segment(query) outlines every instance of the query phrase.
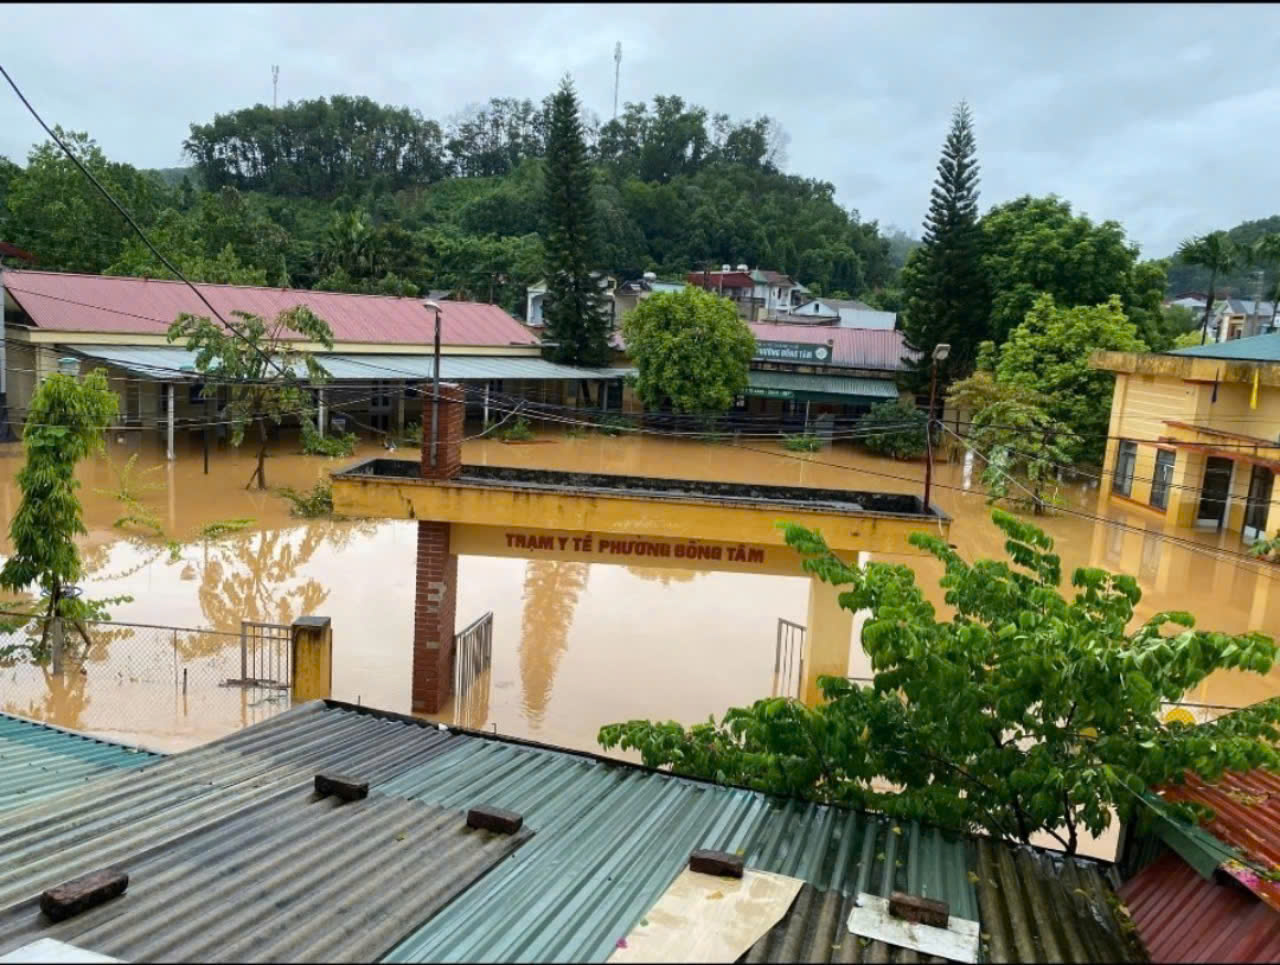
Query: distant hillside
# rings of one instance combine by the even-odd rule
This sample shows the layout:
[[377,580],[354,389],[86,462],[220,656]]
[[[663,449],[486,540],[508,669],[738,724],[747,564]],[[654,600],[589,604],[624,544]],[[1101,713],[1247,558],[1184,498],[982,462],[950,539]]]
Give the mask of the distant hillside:
[[[1167,291],[1171,294],[1188,291],[1205,291],[1209,283],[1209,272],[1202,267],[1183,265],[1171,253]],[[1239,246],[1250,246],[1266,234],[1280,232],[1280,214],[1241,223],[1228,230],[1229,237]],[[1251,268],[1246,267],[1218,280],[1219,290],[1228,289],[1233,297],[1252,297],[1256,286],[1256,279]],[[1273,290],[1277,279],[1269,273],[1266,282],[1268,291]]]

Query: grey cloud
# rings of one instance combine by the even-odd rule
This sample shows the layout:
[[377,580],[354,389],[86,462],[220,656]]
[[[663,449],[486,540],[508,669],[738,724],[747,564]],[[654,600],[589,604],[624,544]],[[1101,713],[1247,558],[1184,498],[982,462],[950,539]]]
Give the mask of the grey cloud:
[[[1280,211],[1280,172],[1271,160],[1269,123],[1280,107],[1280,80],[1271,62],[1280,32],[1280,13],[1272,6],[1167,5],[777,6],[742,5],[106,6],[16,6],[6,12],[4,63],[49,120],[92,133],[110,156],[142,166],[175,166],[189,123],[271,97],[270,64],[281,64],[281,99],[351,93],[411,106],[438,120],[491,96],[543,97],[568,71],[588,106],[604,119],[612,113],[613,42],[623,41],[622,102],[669,93],[734,116],[774,115],[790,133],[789,170],[836,184],[838,201],[866,217],[918,231],[951,109],[963,96],[975,111],[984,207],[1024,194],[1058,193],[1096,219],[1118,219],[1148,255],[1165,255],[1185,236]],[[11,96],[5,96],[0,152],[20,160],[41,133]]]

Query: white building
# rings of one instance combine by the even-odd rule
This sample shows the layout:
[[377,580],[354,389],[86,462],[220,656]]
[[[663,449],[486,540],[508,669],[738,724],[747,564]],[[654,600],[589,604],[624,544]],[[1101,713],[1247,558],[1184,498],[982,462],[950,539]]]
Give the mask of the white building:
[[785,320],[805,321],[810,320],[816,323],[836,324],[841,327],[893,330],[896,324],[896,313],[876,310],[860,301],[825,298],[815,298],[796,307]]

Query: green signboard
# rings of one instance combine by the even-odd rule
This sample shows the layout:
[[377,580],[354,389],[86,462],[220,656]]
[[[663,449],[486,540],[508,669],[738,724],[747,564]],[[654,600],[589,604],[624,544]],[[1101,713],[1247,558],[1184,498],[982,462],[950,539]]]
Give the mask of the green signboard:
[[763,387],[749,386],[746,390],[746,395],[757,397],[780,399],[794,399],[795,393],[791,390]]
[[822,364],[831,363],[832,351],[829,345],[818,343],[771,341],[758,340],[755,358],[762,360],[799,363]]

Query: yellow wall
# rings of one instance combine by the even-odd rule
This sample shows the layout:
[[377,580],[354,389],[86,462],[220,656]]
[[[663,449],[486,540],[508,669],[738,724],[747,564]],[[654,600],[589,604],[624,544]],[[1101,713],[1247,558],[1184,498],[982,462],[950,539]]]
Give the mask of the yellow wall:
[[[1250,367],[1204,364],[1211,360],[1197,360],[1196,372],[1167,375],[1154,371],[1116,371],[1108,444],[1100,487],[1104,497],[1112,493],[1119,445],[1122,438],[1138,442],[1133,484],[1128,499],[1149,507],[1157,450],[1152,440],[1173,439],[1221,448],[1225,452],[1242,451],[1241,438],[1225,438],[1171,426],[1168,422],[1181,422],[1253,438],[1280,440],[1280,388],[1260,378],[1257,409],[1251,408],[1252,381],[1224,381],[1219,383],[1215,402],[1213,384],[1187,381],[1181,374],[1193,374],[1199,379],[1216,374],[1248,378]],[[1150,508],[1149,512],[1182,526],[1193,526],[1197,515],[1208,455],[1185,447],[1169,445],[1176,453],[1167,511]],[[1234,464],[1225,528],[1237,532],[1242,529],[1252,465],[1240,458]],[[1273,487],[1272,506],[1267,526],[1269,532],[1280,526],[1280,483]],[[1270,449],[1262,447],[1255,453],[1263,458],[1280,459],[1280,446]]]

